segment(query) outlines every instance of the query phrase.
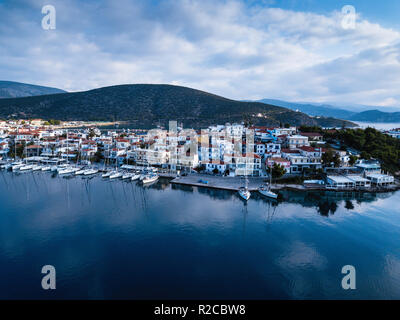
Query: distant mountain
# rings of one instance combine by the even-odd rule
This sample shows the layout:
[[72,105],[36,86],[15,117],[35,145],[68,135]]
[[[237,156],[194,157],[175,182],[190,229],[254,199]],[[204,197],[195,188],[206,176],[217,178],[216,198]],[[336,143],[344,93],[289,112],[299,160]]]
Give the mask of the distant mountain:
[[319,125],[332,127],[355,126],[353,123],[331,118],[313,118],[303,113],[268,104],[253,102],[241,102],[228,99],[205,92],[185,87],[166,85],[134,84],[136,85],[122,85],[102,88],[83,92],[67,93],[11,99],[0,99],[0,117],[39,118],[65,120],[109,120],[130,121],[135,127],[153,127],[159,124],[165,126],[169,120],[176,120],[188,127],[199,128],[214,124],[221,124],[244,121],[249,123],[261,125],[277,125],[287,123],[294,125]]
[[386,112],[382,112],[378,110],[369,110],[371,111],[367,111],[355,114],[348,119],[355,121],[368,122],[389,123],[400,123],[400,112],[396,112],[390,113]]
[[[352,121],[371,122],[393,123],[400,122],[400,112],[385,112],[377,109],[375,110],[366,110],[365,109],[369,107],[360,105],[352,107],[340,107],[327,104],[301,103],[295,103],[271,99],[264,99],[257,101],[259,102],[268,103],[293,110],[302,112],[314,117],[320,116],[323,117],[333,117]],[[396,110],[396,108],[385,109],[383,106],[381,109],[390,110]],[[360,112],[358,111],[364,109],[365,111]],[[348,109],[354,110],[352,112]]]
[[301,103],[293,103],[280,100],[268,99],[264,99],[257,102],[268,103],[283,107],[288,108],[292,110],[297,110],[301,112],[305,113],[311,116],[317,116],[332,117],[344,119],[347,119],[352,116],[355,112],[353,112],[336,107],[330,105],[326,105],[322,104],[321,105]]
[[33,96],[61,93],[65,93],[66,91],[60,89],[48,87],[34,85],[16,82],[8,81],[0,81],[0,98],[13,98]]

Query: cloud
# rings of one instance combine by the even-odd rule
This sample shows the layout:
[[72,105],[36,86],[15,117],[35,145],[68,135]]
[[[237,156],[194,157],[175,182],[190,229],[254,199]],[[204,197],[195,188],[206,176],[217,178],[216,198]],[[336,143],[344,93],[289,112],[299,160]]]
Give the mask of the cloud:
[[289,100],[326,101],[346,101],[350,103],[390,105],[400,104],[399,82],[400,68],[399,52],[400,32],[370,22],[359,16],[355,30],[344,30],[341,26],[340,11],[325,15],[308,12],[298,12],[254,4],[250,5],[240,1],[183,0],[149,1],[139,0],[68,2],[56,0],[52,2],[57,11],[57,29],[49,31],[41,30],[41,6],[48,3],[26,0],[4,1],[0,6],[0,15],[5,18],[0,22],[0,72],[3,79],[49,85],[73,91],[91,89],[96,87],[126,83],[170,83],[193,87],[236,99],[276,98]]

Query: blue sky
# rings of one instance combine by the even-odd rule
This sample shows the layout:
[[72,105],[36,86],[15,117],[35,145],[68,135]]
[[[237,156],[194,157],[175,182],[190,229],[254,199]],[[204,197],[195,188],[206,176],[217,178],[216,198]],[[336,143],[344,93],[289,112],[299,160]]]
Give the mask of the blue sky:
[[290,10],[306,12],[313,12],[321,14],[327,14],[346,5],[352,5],[367,19],[375,22],[387,27],[400,27],[400,1],[396,0],[385,0],[381,1],[373,0],[351,0],[347,1],[337,0],[263,0],[247,0],[247,3],[251,5],[257,5],[275,7]]
[[[315,0],[162,0],[92,0],[88,1],[68,0],[0,0],[0,79],[57,87],[70,91],[86,90],[104,86],[131,83],[166,83],[192,87],[235,99],[255,99],[268,98],[296,101],[359,104],[400,107],[400,1],[387,1],[357,0],[353,1]],[[43,30],[41,7],[47,4],[53,4],[57,11],[56,30]],[[354,5],[357,14],[356,26],[351,29],[343,28],[342,5]]]

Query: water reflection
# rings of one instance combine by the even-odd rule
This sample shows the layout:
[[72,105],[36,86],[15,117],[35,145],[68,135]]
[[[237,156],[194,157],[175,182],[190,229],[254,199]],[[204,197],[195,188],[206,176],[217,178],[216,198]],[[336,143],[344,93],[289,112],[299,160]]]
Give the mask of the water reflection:
[[[400,276],[396,269],[399,265],[398,236],[400,232],[399,193],[383,194],[281,191],[278,200],[267,199],[254,191],[248,203],[243,202],[236,192],[169,184],[168,179],[160,179],[157,183],[144,187],[139,182],[102,180],[99,176],[88,180],[78,177],[66,179],[47,173],[28,173],[19,175],[0,171],[0,264],[6,277],[0,277],[0,298],[48,298],[47,294],[40,289],[40,266],[48,263],[56,266],[60,284],[53,298],[155,298],[163,299],[196,298],[222,299],[247,298],[261,299],[304,298],[400,298],[399,286]],[[349,263],[355,265],[362,280],[356,292],[345,292],[340,288],[341,267]]]

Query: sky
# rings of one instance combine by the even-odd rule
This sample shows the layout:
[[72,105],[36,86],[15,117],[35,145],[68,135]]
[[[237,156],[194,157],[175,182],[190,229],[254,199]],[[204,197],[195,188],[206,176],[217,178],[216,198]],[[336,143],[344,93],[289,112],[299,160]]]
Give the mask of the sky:
[[[377,106],[400,107],[400,0],[351,0],[347,1],[317,0],[94,0],[83,1],[71,0],[0,0],[0,79],[55,87],[70,91],[83,91],[105,86],[134,83],[160,83],[187,86],[238,100],[267,98],[294,101],[359,104]],[[56,10],[56,29],[42,29],[42,6],[51,4]],[[356,13],[356,22],[351,28],[341,10],[346,5],[352,5]]]

